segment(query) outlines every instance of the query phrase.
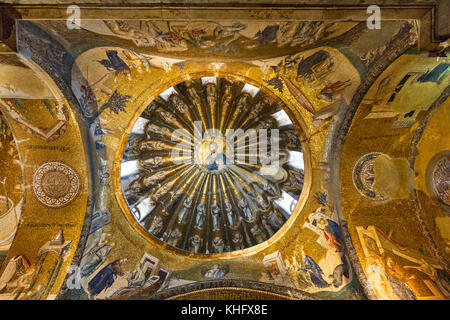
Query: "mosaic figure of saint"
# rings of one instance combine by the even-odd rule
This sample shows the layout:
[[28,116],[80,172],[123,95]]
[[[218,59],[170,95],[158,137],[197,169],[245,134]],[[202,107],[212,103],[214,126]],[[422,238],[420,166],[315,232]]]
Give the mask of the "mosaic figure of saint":
[[220,209],[218,205],[217,204],[213,204],[211,208],[211,213],[213,221],[213,229],[219,229],[220,227]]
[[244,198],[240,198],[238,202],[238,205],[242,210],[244,214],[245,219],[250,220],[254,219],[253,218],[253,215],[250,208]]
[[198,253],[200,249],[201,248],[203,243],[203,239],[199,236],[197,235],[195,235],[190,238],[190,251],[194,253]]
[[178,215],[178,223],[180,223],[184,222],[185,219],[189,210],[192,206],[193,202],[193,199],[192,198],[188,198],[184,201],[183,206]]
[[197,206],[197,213],[195,223],[196,227],[200,228],[204,225],[203,224],[205,217],[205,205],[202,203]]
[[226,215],[228,219],[229,225],[232,227],[236,226],[236,215],[234,214],[232,205],[227,201],[225,204],[225,209]]
[[224,243],[223,239],[219,237],[215,237],[213,240],[212,246],[215,253],[222,253],[224,250]]
[[220,170],[227,164],[227,160],[226,156],[222,152],[218,152],[218,147],[217,143],[213,142],[209,144],[209,151],[210,153],[206,158],[203,164],[202,163],[203,167],[209,170]]

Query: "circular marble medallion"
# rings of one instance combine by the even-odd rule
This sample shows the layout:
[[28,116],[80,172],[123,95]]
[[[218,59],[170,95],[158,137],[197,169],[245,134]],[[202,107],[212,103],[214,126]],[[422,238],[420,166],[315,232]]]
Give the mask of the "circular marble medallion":
[[373,165],[375,160],[381,153],[377,152],[373,152],[365,155],[360,158],[356,163],[353,169],[352,177],[353,179],[353,183],[355,187],[361,195],[372,200],[378,201],[382,201],[387,200],[386,196],[380,193],[375,191],[373,187],[375,182],[375,173]]
[[68,204],[78,196],[80,189],[80,180],[78,174],[69,166],[61,162],[51,161],[43,164],[34,172],[32,186],[35,195],[40,202],[47,207],[56,208],[64,206]]
[[437,195],[438,199],[448,206],[450,206],[450,155],[446,155],[437,161],[433,170],[432,177],[433,186]]

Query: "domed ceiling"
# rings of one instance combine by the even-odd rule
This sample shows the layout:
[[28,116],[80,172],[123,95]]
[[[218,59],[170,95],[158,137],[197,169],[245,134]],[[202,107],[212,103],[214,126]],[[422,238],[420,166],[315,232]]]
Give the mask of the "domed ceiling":
[[121,168],[121,184],[128,206],[137,222],[152,235],[172,246],[195,253],[220,253],[243,249],[261,243],[274,235],[291,215],[303,187],[304,165],[300,142],[293,125],[285,111],[262,90],[242,81],[224,78],[206,77],[182,82],[166,90],[153,101],[138,118],[125,148]]
[[232,300],[237,298],[330,299],[450,299],[449,260],[450,256],[448,159],[450,147],[448,138],[450,67],[448,44],[439,36],[435,18],[441,16],[431,0],[421,1],[419,5],[388,6],[397,1],[374,1],[382,4],[381,29],[368,28],[367,7],[273,6],[261,0],[261,7],[240,3],[229,5],[165,5],[132,7],[85,6],[79,24],[70,24],[63,6],[9,7],[10,19],[0,14],[2,44],[0,48],[0,165],[0,299],[174,299],[195,298]]

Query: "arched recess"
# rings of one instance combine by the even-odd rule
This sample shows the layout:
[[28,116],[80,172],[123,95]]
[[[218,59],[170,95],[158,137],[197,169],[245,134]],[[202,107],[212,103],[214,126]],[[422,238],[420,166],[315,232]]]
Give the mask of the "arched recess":
[[10,124],[6,116],[0,110],[0,133],[1,141],[0,146],[1,150],[0,153],[1,157],[2,175],[0,178],[1,186],[1,205],[0,224],[2,227],[0,244],[1,243],[1,266],[7,257],[7,254],[12,244],[22,216],[25,191],[25,186],[22,155],[19,151],[18,145],[18,141]]
[[[430,108],[439,110],[439,114],[443,115],[448,108],[444,103],[450,81],[448,74],[448,57],[441,60],[422,58],[416,55],[405,54],[392,63],[377,79],[365,95],[354,116],[343,145],[339,171],[341,209],[345,217],[352,241],[369,285],[378,299],[448,299],[448,282],[446,268],[440,257],[439,251],[429,233],[429,226],[423,223],[423,216],[431,215],[430,209],[426,214],[416,203],[416,187],[423,189],[425,170],[423,162],[418,170],[413,168],[410,159],[417,143],[417,131]],[[435,148],[446,148],[437,139]]]
[[447,166],[450,147],[446,135],[439,132],[445,132],[445,124],[449,118],[449,100],[448,98],[450,89],[448,86],[441,95],[434,103],[427,114],[422,121],[411,144],[411,154],[409,160],[411,168],[414,170],[414,194],[416,197],[416,210],[420,213],[421,223],[426,227],[427,235],[435,247],[435,251],[444,266],[448,269],[448,262],[450,257],[449,244],[448,224],[449,208],[447,197],[448,191],[448,177],[448,171]]
[[0,273],[2,296],[6,299],[54,299],[62,285],[74,254],[82,231],[90,184],[88,164],[79,125],[67,101],[51,77],[36,63],[17,54],[8,54],[8,58],[2,54],[2,68],[16,70],[15,75],[5,79],[4,85],[9,91],[2,90],[0,101],[0,108],[13,129],[21,157],[18,161],[23,169],[23,178],[25,187],[23,211],[16,234]]
[[[320,299],[320,297],[297,290],[288,289],[284,287],[269,285],[259,282],[240,280],[227,280],[223,281],[208,281],[195,283],[182,287],[164,290],[151,297],[151,299],[160,300],[213,300],[315,300]],[[144,296],[137,296],[141,299],[147,298]]]

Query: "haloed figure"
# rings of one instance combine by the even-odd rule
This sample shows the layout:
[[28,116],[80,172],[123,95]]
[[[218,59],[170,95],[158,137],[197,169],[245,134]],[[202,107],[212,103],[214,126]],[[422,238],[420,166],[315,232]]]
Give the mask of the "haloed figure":
[[213,220],[213,229],[219,229],[220,227],[220,209],[218,205],[216,204],[214,204],[211,208],[211,212]]
[[197,206],[197,212],[195,224],[197,228],[201,228],[203,225],[203,224],[205,217],[205,205],[202,203]]
[[202,166],[209,170],[220,170],[227,164],[227,160],[226,156],[222,152],[218,152],[218,148],[219,148],[216,142],[213,142],[209,144],[209,151],[210,153],[206,158]]

